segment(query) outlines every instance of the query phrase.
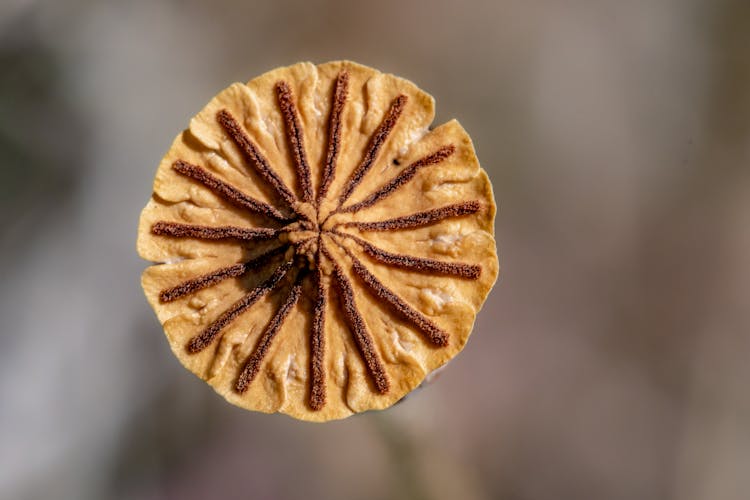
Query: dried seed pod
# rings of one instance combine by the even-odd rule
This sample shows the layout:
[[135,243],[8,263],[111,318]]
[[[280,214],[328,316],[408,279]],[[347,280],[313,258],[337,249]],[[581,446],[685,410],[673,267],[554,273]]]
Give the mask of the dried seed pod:
[[408,81],[347,61],[317,65],[302,63],[271,71],[245,84],[234,84],[217,95],[176,139],[158,167],[152,197],[141,214],[137,247],[142,258],[158,263],[145,270],[141,282],[178,360],[233,404],[252,410],[284,413],[303,420],[324,421],[391,406],[464,348],[476,315],[497,278],[498,266],[493,230],[495,208],[490,181],[480,167],[469,136],[455,120],[430,130],[434,114],[434,99]]

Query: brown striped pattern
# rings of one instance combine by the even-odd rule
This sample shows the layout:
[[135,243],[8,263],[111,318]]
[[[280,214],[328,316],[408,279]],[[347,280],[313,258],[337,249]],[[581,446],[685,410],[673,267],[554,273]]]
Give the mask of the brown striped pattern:
[[438,346],[447,346],[449,339],[449,335],[421,313],[412,307],[387,287],[372,274],[367,269],[352,253],[346,250],[353,262],[353,270],[378,298],[388,303],[406,319],[413,323],[417,328],[425,334],[429,341]]
[[267,353],[274,338],[292,309],[296,304],[300,297],[301,291],[301,284],[297,283],[293,287],[286,299],[265,329],[253,352],[247,361],[236,383],[235,388],[237,392],[242,393],[246,391],[249,385],[254,379],[260,369],[260,365]]
[[317,199],[323,199],[327,194],[335,175],[336,164],[340,150],[341,140],[341,118],[348,94],[349,74],[345,71],[341,71],[336,80],[329,119],[328,134],[328,144],[325,164],[323,169],[321,182]]
[[229,278],[242,276],[250,270],[256,269],[262,267],[274,257],[284,253],[288,246],[282,246],[267,252],[245,263],[240,263],[225,267],[183,282],[178,285],[164,290],[160,293],[159,297],[162,302],[169,302],[211,286]]
[[281,212],[269,204],[253,198],[231,185],[219,179],[200,166],[191,164],[182,160],[178,160],[173,163],[172,167],[175,171],[200,183],[222,198],[236,206],[247,210],[251,212],[262,214],[274,219],[281,221],[289,220]]
[[251,241],[271,239],[275,237],[279,232],[278,230],[266,228],[245,228],[234,226],[208,226],[168,222],[159,221],[152,225],[152,234],[161,236],[165,236],[181,238],[191,238],[207,240],[235,239],[240,240]]
[[387,231],[403,229],[409,229],[436,223],[448,218],[457,217],[474,214],[481,210],[481,205],[477,200],[450,205],[431,210],[419,212],[412,214],[382,221],[372,222],[351,222],[344,224],[347,227],[355,227],[363,231]]
[[322,273],[318,267],[315,274],[316,297],[314,306],[312,328],[310,342],[311,355],[310,360],[311,386],[309,405],[314,410],[319,410],[323,408],[326,402],[325,369],[325,312],[327,303],[326,294],[327,291],[323,279]]
[[399,95],[392,103],[387,113],[371,138],[368,149],[362,161],[353,173],[346,184],[342,193],[339,198],[339,208],[347,200],[354,190],[359,184],[375,162],[382,147],[395,126],[405,107],[408,99],[406,95]]
[[[422,169],[441,163],[454,154],[457,148],[450,143],[414,161],[359,202],[348,206],[343,206],[378,160],[391,134],[407,106],[408,97],[400,94],[390,103],[356,167],[338,192],[331,192],[344,139],[346,105],[350,90],[350,74],[342,69],[330,86],[330,111],[327,121],[327,145],[314,190],[313,173],[306,151],[304,123],[291,85],[283,80],[276,82],[274,89],[285,128],[291,170],[296,177],[298,194],[288,187],[248,133],[228,110],[222,109],[216,115],[218,124],[240,151],[248,164],[270,188],[267,202],[254,198],[206,168],[178,159],[171,165],[174,172],[199,184],[233,206],[269,218],[269,227],[214,226],[172,221],[157,221],[151,227],[151,233],[157,236],[203,240],[238,240],[244,249],[252,250],[253,241],[274,240],[279,245],[251,259],[217,268],[164,289],[159,294],[160,302],[172,302],[233,278],[239,278],[254,270],[268,276],[247,291],[187,342],[186,349],[193,354],[199,354],[221,337],[231,324],[264,297],[280,304],[260,334],[250,355],[245,359],[234,383],[236,394],[246,393],[260,372],[286,320],[296,306],[311,315],[307,332],[289,332],[290,335],[309,335],[309,379],[308,406],[313,411],[323,411],[328,400],[326,360],[330,343],[326,336],[326,319],[330,307],[338,307],[376,394],[391,392],[391,381],[374,337],[383,333],[371,330],[357,303],[363,299],[356,294],[353,279],[389,308],[394,316],[404,319],[424,335],[425,341],[437,348],[449,345],[450,335],[429,318],[412,306],[380,280],[359,260],[354,251],[366,254],[372,263],[418,273],[462,279],[477,280],[481,275],[481,267],[472,263],[450,262],[393,252],[376,246],[364,238],[340,231],[338,227],[354,227],[364,232],[411,229],[478,212],[483,207],[479,201],[467,201],[381,221],[341,223],[329,231],[323,231],[320,223],[335,213],[354,213],[379,203],[409,184]],[[310,215],[311,211],[320,212],[323,201],[335,201],[336,207],[331,213]],[[338,249],[334,256],[321,237],[325,232]],[[236,280],[241,287],[247,280]],[[329,328],[328,335],[339,334]]]
[[348,238],[356,241],[369,256],[381,263],[418,272],[427,273],[433,273],[445,275],[450,275],[473,280],[479,279],[481,272],[481,266],[469,264],[440,261],[438,260],[394,253],[381,249],[362,239],[355,236],[340,232],[335,232],[337,236]]
[[358,309],[352,285],[339,266],[335,265],[334,270],[335,281],[338,289],[345,320],[353,336],[377,391],[382,394],[386,394],[390,388],[390,383],[379,355],[375,349],[373,340]]
[[271,167],[266,159],[262,154],[230,112],[224,109],[218,112],[217,119],[220,124],[233,140],[264,180],[269,183],[288,205],[292,206],[296,203],[296,198],[289,188],[285,185],[283,181]]
[[215,320],[204,330],[198,335],[192,338],[188,345],[188,350],[192,353],[196,353],[206,348],[226,326],[232,322],[262,297],[273,289],[281,280],[292,267],[292,261],[288,262],[277,268],[270,277],[244,296]]
[[278,81],[276,87],[278,101],[284,120],[288,142],[291,149],[299,184],[302,191],[302,201],[307,202],[312,202],[313,196],[310,168],[308,164],[304,144],[304,138],[297,111],[292,91],[287,82],[283,81]]
[[360,210],[371,206],[394,193],[397,190],[414,178],[418,171],[427,166],[438,164],[453,154],[456,146],[450,145],[442,148],[435,152],[416,161],[408,166],[392,180],[360,202],[341,209],[342,212],[356,212]]

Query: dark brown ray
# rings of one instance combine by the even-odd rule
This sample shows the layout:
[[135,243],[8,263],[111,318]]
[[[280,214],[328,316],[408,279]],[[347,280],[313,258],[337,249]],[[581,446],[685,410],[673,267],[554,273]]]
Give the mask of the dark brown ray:
[[301,284],[298,280],[292,288],[286,299],[264,330],[253,352],[247,361],[236,383],[235,388],[237,392],[242,393],[246,391],[250,384],[256,376],[272,342],[288,315],[299,299],[301,294]]
[[359,165],[353,173],[346,184],[342,193],[339,198],[338,207],[342,206],[362,180],[377,158],[379,152],[398,120],[403,111],[408,99],[406,95],[399,95],[392,103],[388,111],[379,126],[371,137],[368,149]]
[[355,273],[370,289],[379,299],[389,303],[397,311],[404,317],[415,325],[419,330],[425,334],[429,341],[438,346],[447,346],[449,341],[449,334],[443,330],[421,313],[412,307],[382,283],[371,273],[366,268],[351,252],[342,245],[338,244],[350,257],[352,261],[352,267]]
[[188,345],[188,351],[192,353],[196,353],[201,351],[213,341],[223,328],[232,322],[258,300],[275,287],[292,267],[293,261],[288,261],[277,268],[271,276],[236,302],[227,310],[198,335],[192,338]]
[[229,111],[223,109],[217,113],[217,120],[237,145],[259,174],[271,185],[287,204],[293,207],[297,200],[292,192],[274,170],[270,166],[267,160],[261,153]]
[[335,85],[331,109],[329,119],[327,153],[322,175],[321,183],[319,187],[317,199],[323,199],[326,195],[330,185],[334,178],[337,160],[340,149],[341,137],[341,119],[348,93],[349,74],[345,71],[341,71],[338,75]]
[[389,393],[390,383],[381,360],[376,350],[371,336],[358,310],[352,285],[339,266],[334,263],[334,274],[339,292],[339,298],[343,307],[344,318],[353,336],[367,367],[369,373],[379,394]]
[[175,237],[182,237],[209,240],[232,239],[251,241],[270,239],[276,236],[280,232],[279,230],[264,228],[245,228],[233,226],[219,226],[215,227],[199,225],[178,223],[160,221],[153,224],[151,232],[155,235]]
[[476,201],[468,201],[460,203],[449,205],[435,209],[416,213],[396,218],[374,222],[348,222],[343,225],[347,227],[355,227],[363,231],[385,231],[414,228],[431,224],[449,218],[473,214],[481,210],[482,204]]
[[324,334],[325,326],[326,291],[321,270],[319,265],[315,272],[316,296],[313,317],[311,336],[310,340],[311,350],[310,366],[311,378],[310,407],[316,411],[322,409],[326,402],[325,369],[325,338]]
[[392,253],[377,247],[366,241],[353,235],[348,234],[336,231],[334,234],[351,239],[358,243],[367,254],[374,259],[382,263],[419,272],[433,273],[456,276],[463,278],[474,280],[478,279],[481,274],[481,266],[472,264],[448,262],[427,258],[418,257],[402,254]]
[[304,143],[304,137],[294,99],[293,93],[286,81],[278,81],[275,86],[277,93],[278,103],[284,119],[287,138],[294,162],[297,176],[300,187],[302,191],[302,201],[307,202],[313,202],[313,192],[311,180],[311,174],[306,155]]
[[221,180],[200,166],[194,165],[182,160],[178,160],[173,163],[172,167],[175,171],[200,183],[219,196],[234,205],[252,212],[262,214],[280,221],[285,221],[290,220],[275,208],[268,204],[247,195],[231,185]]
[[289,245],[285,245],[264,253],[257,257],[245,263],[240,263],[225,267],[183,282],[176,286],[164,290],[159,294],[160,301],[165,302],[173,301],[186,295],[194,293],[200,290],[214,285],[228,278],[242,276],[250,270],[259,268],[271,261],[273,257],[284,253]]
[[355,212],[367,207],[371,206],[390,195],[413,178],[419,170],[427,166],[438,164],[453,154],[455,150],[455,146],[449,145],[441,148],[435,152],[416,161],[408,166],[392,180],[362,201],[350,206],[341,209],[341,212]]

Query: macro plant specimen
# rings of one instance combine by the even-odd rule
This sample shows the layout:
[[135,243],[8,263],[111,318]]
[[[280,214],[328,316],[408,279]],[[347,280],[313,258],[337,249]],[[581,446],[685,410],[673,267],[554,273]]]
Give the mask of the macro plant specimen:
[[490,182],[478,162],[469,136],[455,120],[432,129],[434,100],[408,81],[347,61],[317,65],[302,63],[272,71],[244,84],[235,84],[218,94],[176,139],[157,170],[153,196],[142,212],[138,238],[139,255],[158,264],[146,269],[141,282],[179,361],[234,404],[253,410],[285,413],[304,420],[324,421],[392,405],[419,384],[426,375],[455,356],[466,343],[478,311],[497,277],[498,267],[493,228],[495,209]]

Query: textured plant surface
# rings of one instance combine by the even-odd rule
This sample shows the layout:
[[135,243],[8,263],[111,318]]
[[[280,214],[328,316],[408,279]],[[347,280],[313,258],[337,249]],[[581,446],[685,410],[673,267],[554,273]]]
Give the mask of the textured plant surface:
[[143,286],[163,325],[175,353],[185,365],[236,405],[267,412],[280,411],[302,419],[325,420],[393,404],[464,347],[477,313],[498,273],[492,226],[495,210],[490,183],[477,161],[469,137],[455,120],[431,130],[433,99],[408,81],[345,61],[316,66],[306,63],[275,70],[246,84],[234,84],[214,98],[175,141],[158,170],[152,198],[142,213],[138,244],[142,257],[161,263],[144,272]]

